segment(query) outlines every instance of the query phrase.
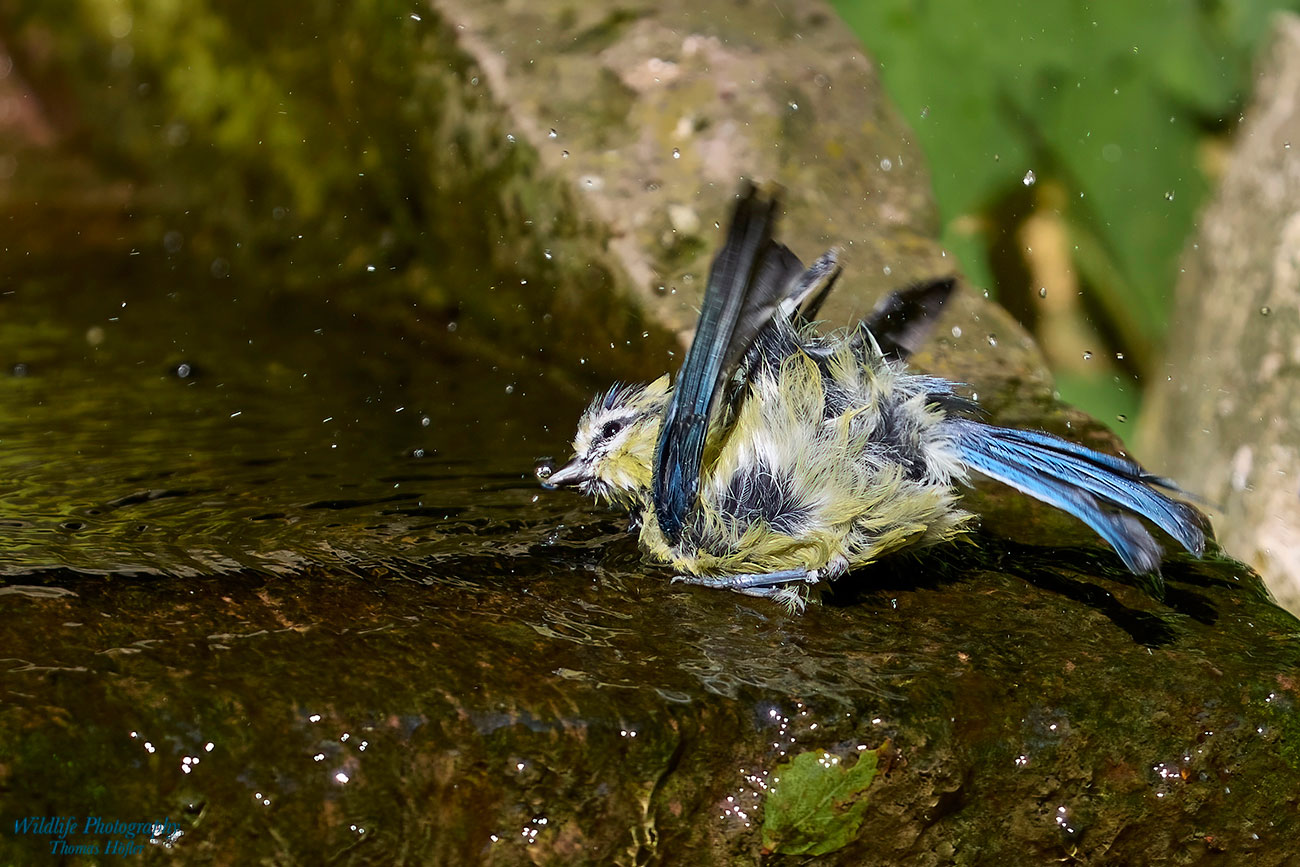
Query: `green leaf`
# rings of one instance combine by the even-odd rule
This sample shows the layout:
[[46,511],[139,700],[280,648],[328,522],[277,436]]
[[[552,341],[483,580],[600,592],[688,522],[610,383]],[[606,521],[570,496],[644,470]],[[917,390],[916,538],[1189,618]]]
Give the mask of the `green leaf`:
[[805,752],[776,767],[773,774],[777,781],[766,799],[762,832],[763,845],[767,850],[778,853],[822,855],[843,847],[854,839],[864,820],[867,806],[866,792],[876,775],[879,759],[887,744],[875,751],[862,751],[853,767],[845,767],[837,757],[822,751]]
[[[1018,226],[1029,208],[1053,213],[1069,227],[1074,269],[1089,297],[1083,308],[1100,316],[1095,328],[1111,342],[1105,349],[1123,351],[1141,379],[1155,375],[1180,256],[1209,188],[1203,171],[1204,145],[1233,123],[1251,89],[1251,63],[1277,9],[1300,9],[1300,0],[1141,0],[1135,3],[1035,3],[1030,0],[989,0],[976,9],[964,0],[832,0],[878,62],[881,78],[914,130],[926,154],[945,231],[942,241],[960,260],[973,283],[998,295],[998,278],[1013,292],[1026,292],[1024,261],[1017,261]],[[1105,405],[1084,407],[1105,414]]]

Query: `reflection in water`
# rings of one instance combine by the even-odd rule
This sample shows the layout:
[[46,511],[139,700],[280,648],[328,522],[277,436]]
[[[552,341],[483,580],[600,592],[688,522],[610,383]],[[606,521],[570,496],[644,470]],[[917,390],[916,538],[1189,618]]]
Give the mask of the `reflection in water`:
[[340,551],[356,562],[384,558],[397,550],[414,559],[464,550],[465,536],[517,511],[536,496],[527,456],[537,449],[528,438],[546,429],[548,407],[568,402],[546,392],[544,381],[506,391],[521,375],[476,362],[456,332],[442,331],[433,342],[400,336],[386,344],[352,314],[339,314],[325,297],[278,296],[258,285],[177,272],[175,264],[135,255],[110,284],[50,262],[51,273],[28,276],[0,298],[0,343],[23,374],[0,377],[0,476],[0,516],[6,523],[0,574],[19,574],[52,567],[147,574],[200,575],[240,568],[281,572],[315,563],[330,565]]

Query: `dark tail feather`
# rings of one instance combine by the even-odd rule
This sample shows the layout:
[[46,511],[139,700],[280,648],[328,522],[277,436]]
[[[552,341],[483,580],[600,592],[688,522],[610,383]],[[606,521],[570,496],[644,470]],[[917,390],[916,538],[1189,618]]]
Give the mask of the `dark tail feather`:
[[883,355],[896,360],[906,360],[916,351],[929,335],[956,286],[956,279],[949,277],[916,284],[884,296],[862,323],[875,340]]
[[1134,462],[1096,452],[1050,434],[1002,428],[956,418],[948,423],[956,430],[955,442],[965,463],[984,474],[1065,511],[1084,521],[1114,548],[1131,571],[1137,573],[1158,572],[1162,550],[1150,534],[1132,515],[1107,510],[1102,501],[1149,519],[1197,557],[1203,553],[1205,540],[1197,510],[1152,489],[1152,485],[1178,490],[1171,481],[1148,473]]

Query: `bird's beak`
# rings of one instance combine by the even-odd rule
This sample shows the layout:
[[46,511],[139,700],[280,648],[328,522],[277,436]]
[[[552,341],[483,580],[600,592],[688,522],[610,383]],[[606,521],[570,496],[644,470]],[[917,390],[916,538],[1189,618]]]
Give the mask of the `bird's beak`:
[[559,469],[544,475],[539,471],[538,477],[543,487],[554,490],[560,487],[576,485],[589,479],[589,475],[585,466],[579,459],[575,459]]

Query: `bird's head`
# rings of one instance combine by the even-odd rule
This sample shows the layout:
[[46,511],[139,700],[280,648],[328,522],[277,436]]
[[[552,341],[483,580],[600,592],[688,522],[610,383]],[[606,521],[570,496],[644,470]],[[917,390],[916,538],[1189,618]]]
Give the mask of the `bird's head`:
[[630,507],[650,490],[654,455],[661,419],[671,393],[667,374],[647,385],[617,385],[597,397],[582,415],[573,443],[574,457],[564,466],[548,474],[538,474],[546,488],[575,487],[586,495],[604,499],[622,507]]

